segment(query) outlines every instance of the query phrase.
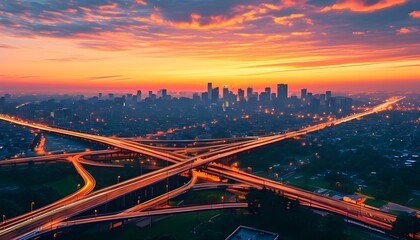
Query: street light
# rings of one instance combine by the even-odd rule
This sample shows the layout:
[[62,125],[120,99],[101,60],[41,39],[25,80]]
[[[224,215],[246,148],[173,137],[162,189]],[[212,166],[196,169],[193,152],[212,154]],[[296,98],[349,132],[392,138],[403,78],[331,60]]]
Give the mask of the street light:
[[141,176],[142,174],[142,166],[144,162],[145,161],[140,161],[141,169]]
[[121,182],[120,181],[121,176],[118,175],[117,179],[117,183]]
[[97,215],[97,209],[94,210],[95,216],[96,218]]
[[6,222],[6,215],[3,214],[3,224],[7,223]]
[[140,204],[140,196],[138,196],[137,203],[138,204]]
[[33,211],[33,207],[35,204],[36,203],[32,201],[30,207],[30,211],[31,215]]

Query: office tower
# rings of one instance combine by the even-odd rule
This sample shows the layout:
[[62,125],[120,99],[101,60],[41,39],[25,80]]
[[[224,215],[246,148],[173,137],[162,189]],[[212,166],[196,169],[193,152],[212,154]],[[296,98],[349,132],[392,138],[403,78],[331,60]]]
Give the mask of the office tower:
[[109,101],[110,100],[114,100],[114,94],[113,93],[109,93],[108,96]]
[[212,98],[212,91],[213,87],[212,89],[212,84],[210,81],[207,85],[207,87],[208,99],[211,100]]
[[316,98],[312,98],[310,102],[310,107],[311,111],[315,113],[319,111],[320,107],[320,100]]
[[266,87],[265,89],[265,93],[266,93],[270,101],[271,93],[271,88],[270,87]]
[[336,97],[330,97],[327,101],[327,107],[328,111],[335,113],[337,112],[337,101]]
[[252,87],[248,87],[247,90],[247,98],[249,99],[253,94],[253,88]]
[[329,100],[331,97],[332,96],[332,92],[330,91],[326,91],[326,100]]
[[209,101],[209,97],[208,94],[209,96],[208,92],[205,92],[201,93],[201,100],[204,102],[208,102]]
[[326,97],[326,95],[324,94],[320,94],[319,97],[321,105],[325,105]]
[[99,93],[98,95],[98,99],[101,100],[102,98],[102,93]]
[[148,97],[151,98],[152,98],[153,94],[153,91],[149,91],[148,93]]
[[307,93],[307,89],[305,88],[303,89],[301,89],[301,100],[306,99]]
[[276,93],[271,93],[271,101],[274,101],[276,98]]
[[245,91],[242,89],[238,89],[238,95],[239,101],[244,101],[245,99]]
[[285,102],[287,100],[288,96],[288,85],[286,84],[278,84],[277,87],[277,92],[278,100],[283,101],[281,102]]
[[215,87],[217,88],[213,88],[212,91],[212,102],[217,102],[219,99],[219,87]]
[[341,100],[341,109],[343,113],[348,113],[352,112],[352,98],[344,98],[342,99]]
[[137,97],[137,102],[140,102],[142,97],[142,91],[140,90],[138,90],[136,95]]
[[200,101],[200,97],[198,93],[193,93],[193,97],[192,98],[193,102],[197,103],[198,102]]
[[127,102],[131,102],[133,97],[133,94],[129,93],[128,93],[126,97]]
[[226,84],[223,88],[223,100],[228,100],[229,96],[229,90],[227,85]]
[[312,92],[308,92],[306,98],[308,99],[309,103],[310,101],[313,97],[313,96]]
[[266,93],[268,92],[261,92],[259,96],[259,101],[263,103],[265,103],[269,102],[269,97],[271,96]]
[[167,99],[168,97],[167,93],[167,89],[162,89],[158,90],[157,96],[163,99]]

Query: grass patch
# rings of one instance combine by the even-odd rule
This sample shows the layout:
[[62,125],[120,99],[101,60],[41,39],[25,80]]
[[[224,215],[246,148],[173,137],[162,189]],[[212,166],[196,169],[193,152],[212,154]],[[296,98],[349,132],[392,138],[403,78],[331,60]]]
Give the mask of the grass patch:
[[20,215],[30,210],[29,206],[32,201],[36,203],[35,208],[39,208],[52,203],[76,191],[78,182],[83,183],[82,179],[77,173],[72,164],[68,163],[54,163],[56,164],[34,165],[29,164],[25,166],[0,168],[0,185],[3,189],[0,193],[0,214],[4,214],[10,218]]
[[221,190],[214,190],[194,191],[189,191],[185,194],[179,197],[183,199],[184,199],[183,205],[187,205],[199,204],[212,203],[216,203],[221,202],[222,196],[229,194],[229,193],[224,190],[220,189]]
[[408,202],[408,206],[411,207],[415,208],[420,209],[420,196],[414,195],[413,196],[412,201],[411,198]]
[[62,196],[66,196],[71,194],[77,191],[78,189],[77,185],[80,184],[81,187],[83,187],[84,183],[82,179],[80,178],[76,178],[73,176],[67,176],[63,178],[49,183],[48,184],[49,186],[56,191]]
[[388,202],[382,200],[372,199],[368,198],[364,203],[366,205],[372,206],[373,207],[380,208],[388,203]]
[[[208,222],[209,219],[221,213],[218,209],[212,211],[208,211],[189,213],[185,213],[173,215],[157,222],[152,223],[152,227],[148,226],[141,228],[133,224],[126,225],[123,229],[120,228],[105,232],[85,234],[79,234],[80,239],[99,239],[108,240],[118,239],[131,240],[144,239],[144,240],[157,238],[165,236],[170,236],[176,239],[194,239],[193,229],[203,222]],[[153,217],[157,219],[161,217]]]

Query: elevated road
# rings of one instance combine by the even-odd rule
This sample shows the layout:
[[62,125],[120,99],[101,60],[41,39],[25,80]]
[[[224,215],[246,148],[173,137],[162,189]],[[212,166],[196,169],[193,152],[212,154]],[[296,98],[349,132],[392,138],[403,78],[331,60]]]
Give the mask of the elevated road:
[[18,226],[23,223],[26,223],[34,218],[34,216],[42,215],[52,211],[57,208],[64,205],[71,203],[81,198],[85,195],[89,193],[94,189],[95,185],[95,179],[91,176],[89,172],[84,169],[82,165],[78,161],[78,159],[89,153],[83,153],[85,154],[80,154],[72,157],[68,157],[66,160],[71,162],[74,166],[79,175],[80,175],[85,183],[83,187],[76,192],[53,203],[44,207],[37,209],[33,211],[8,220],[6,224],[2,225],[2,228],[6,228],[5,229],[13,227]]
[[[296,131],[266,137],[262,137],[252,142],[233,146],[227,146],[226,148],[212,152],[204,156],[202,155],[187,159],[180,159],[170,158],[173,162],[182,161],[167,167],[132,179],[119,184],[114,185],[66,205],[62,205],[44,214],[34,216],[33,219],[29,220],[25,223],[19,224],[0,231],[0,236],[8,239],[17,237],[45,224],[51,219],[62,221],[81,212],[92,208],[103,202],[105,202],[127,193],[131,192],[139,188],[153,184],[171,176],[176,175],[189,170],[232,155],[286,139],[320,130],[327,127],[345,122],[372,114],[385,109],[404,98],[393,98],[384,103],[362,113],[354,114],[350,116],[304,128]],[[42,126],[42,130],[78,137],[111,145],[120,148],[136,152],[140,152],[144,154],[149,153],[159,157],[169,158],[169,154],[148,149],[146,146],[140,146],[127,142],[103,137],[47,127]],[[32,124],[24,123],[20,120],[15,120],[9,117],[0,116],[0,119],[29,127],[34,126],[40,129],[40,127]]]
[[181,207],[167,208],[147,211],[137,212],[127,212],[122,214],[101,216],[86,218],[77,220],[73,220],[65,222],[58,224],[57,228],[67,227],[98,222],[110,221],[132,219],[137,218],[154,216],[172,214],[191,212],[202,211],[223,209],[232,208],[247,208],[249,204],[245,203],[221,203],[217,204],[210,204],[194,206]]
[[337,200],[318,194],[280,183],[275,181],[260,177],[241,171],[241,170],[218,164],[211,164],[205,171],[212,174],[216,174],[239,182],[247,184],[260,189],[265,188],[273,190],[280,193],[289,198],[299,200],[304,205],[326,210],[349,217],[373,226],[388,230],[392,230],[392,224],[397,218],[393,215],[371,208],[365,206]]
[[32,123],[4,115],[0,114],[0,120],[6,121],[14,124],[37,129],[53,133],[74,137],[104,144],[118,148],[154,157],[167,161],[174,162],[181,161],[185,159],[176,154],[168,152],[159,151],[152,149],[147,145],[145,145],[121,139],[118,139],[79,132],[63,129],[57,128],[35,123]]

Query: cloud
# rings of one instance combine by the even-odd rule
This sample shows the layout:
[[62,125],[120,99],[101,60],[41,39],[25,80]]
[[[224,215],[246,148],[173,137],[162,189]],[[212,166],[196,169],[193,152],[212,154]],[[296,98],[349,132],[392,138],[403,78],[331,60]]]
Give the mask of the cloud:
[[356,12],[371,12],[398,5],[403,4],[407,2],[407,0],[341,0],[334,4],[329,6],[324,7],[321,11],[322,12],[334,10],[348,10]]
[[5,44],[1,44],[0,42],[0,48],[9,49],[16,49],[16,47],[11,45]]
[[399,29],[396,31],[400,34],[403,34],[416,33],[420,31],[415,27],[403,27]]
[[409,17],[410,16],[413,18],[420,18],[420,11],[413,11],[409,13]]
[[[415,34],[402,34],[414,32],[416,10],[416,4],[400,0],[339,0],[301,0],[297,1],[285,0],[232,0],[228,1],[212,0],[167,0],[163,1],[155,0],[134,1],[118,0],[80,0],[64,1],[46,0],[38,2],[18,0],[0,3],[0,27],[1,35],[10,37],[31,38],[66,39],[77,47],[103,51],[137,51],[144,55],[156,57],[163,56],[183,56],[195,58],[218,58],[238,60],[264,59],[269,56],[288,57],[298,54],[303,49],[308,52],[319,52],[323,55],[336,54],[340,49],[350,46],[361,46],[365,49],[376,49],[378,41],[385,49],[391,49],[400,44],[404,44],[408,49],[412,49],[418,41]],[[92,61],[78,56],[73,57],[53,57],[46,60],[55,62],[78,61]],[[288,49],[286,54],[283,49]]]
[[274,17],[274,22],[278,24],[283,25],[293,26],[293,19],[303,18],[306,15],[302,14],[289,14],[291,15],[280,17]]

